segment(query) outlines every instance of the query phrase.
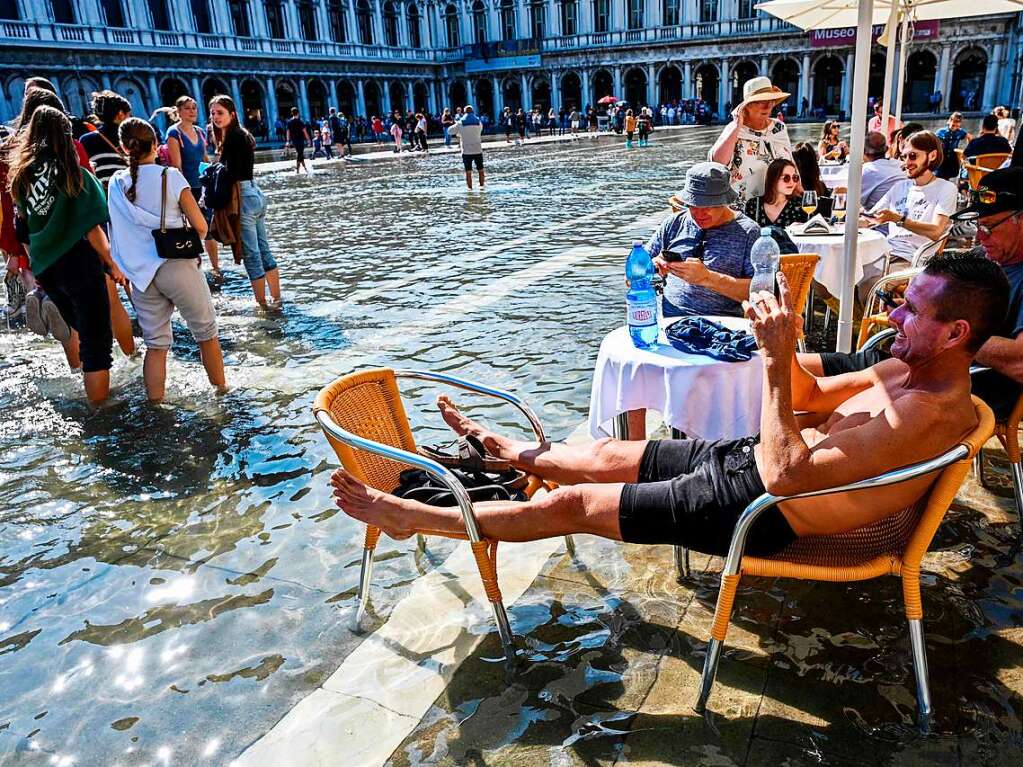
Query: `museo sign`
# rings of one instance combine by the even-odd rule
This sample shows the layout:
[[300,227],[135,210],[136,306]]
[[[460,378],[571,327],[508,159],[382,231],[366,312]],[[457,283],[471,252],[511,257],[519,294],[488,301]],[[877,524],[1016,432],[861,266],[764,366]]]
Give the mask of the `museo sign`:
[[[856,27],[845,27],[841,28],[812,30],[809,33],[811,48],[854,46],[856,41]],[[940,23],[938,20],[917,21],[914,25],[913,42],[932,41],[938,39]],[[874,25],[872,29],[872,42],[875,42],[883,31],[885,25]]]

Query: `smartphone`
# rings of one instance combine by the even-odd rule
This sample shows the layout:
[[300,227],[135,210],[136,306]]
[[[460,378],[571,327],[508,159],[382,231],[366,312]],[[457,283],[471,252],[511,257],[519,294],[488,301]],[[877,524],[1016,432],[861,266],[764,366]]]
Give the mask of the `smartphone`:
[[672,262],[679,262],[683,260],[682,256],[679,253],[668,250],[662,250],[661,254],[665,261]]

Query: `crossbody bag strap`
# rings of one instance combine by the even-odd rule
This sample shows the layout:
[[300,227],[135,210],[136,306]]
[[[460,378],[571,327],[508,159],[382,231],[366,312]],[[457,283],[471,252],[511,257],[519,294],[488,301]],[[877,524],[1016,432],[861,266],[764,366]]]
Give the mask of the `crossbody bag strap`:
[[161,194],[161,213],[160,232],[166,232],[166,218],[167,196],[167,168],[165,167],[162,172],[161,176],[162,180],[161,185],[162,189]]

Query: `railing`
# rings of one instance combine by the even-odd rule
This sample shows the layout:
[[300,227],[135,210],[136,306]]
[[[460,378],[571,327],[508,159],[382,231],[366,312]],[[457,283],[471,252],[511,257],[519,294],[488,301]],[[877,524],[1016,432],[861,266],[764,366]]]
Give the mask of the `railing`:
[[[62,24],[28,21],[1,21],[0,26],[0,43],[20,46],[65,44],[69,42],[93,48],[136,46],[162,49],[175,48],[186,50],[214,50],[226,53],[306,56],[428,62],[455,62],[475,57],[467,46],[438,49],[414,49],[346,42],[269,39],[264,38]],[[676,40],[738,37],[768,34],[803,33],[797,28],[775,17],[751,18],[618,31],[556,36],[542,40],[510,41],[484,45],[517,46],[528,43],[533,51],[558,51],[589,47],[648,44]]]

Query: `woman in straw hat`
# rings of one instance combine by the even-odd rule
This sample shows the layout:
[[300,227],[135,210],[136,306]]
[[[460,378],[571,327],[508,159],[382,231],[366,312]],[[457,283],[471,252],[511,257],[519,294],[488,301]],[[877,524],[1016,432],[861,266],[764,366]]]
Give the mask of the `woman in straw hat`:
[[772,112],[790,95],[772,84],[768,77],[755,77],[744,83],[743,100],[732,112],[732,120],[725,128],[709,152],[709,159],[724,165],[730,170],[733,189],[738,193],[740,203],[763,194],[767,167],[774,160],[779,158],[792,159],[791,145],[784,123],[771,117]]

